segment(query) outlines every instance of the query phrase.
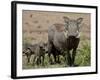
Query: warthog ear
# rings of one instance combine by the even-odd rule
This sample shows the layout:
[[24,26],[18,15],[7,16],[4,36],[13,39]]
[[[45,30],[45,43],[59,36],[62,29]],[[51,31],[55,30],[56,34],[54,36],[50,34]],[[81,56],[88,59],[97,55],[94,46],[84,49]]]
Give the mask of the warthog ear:
[[64,18],[63,16],[65,23],[65,27],[67,31],[68,29],[68,27],[70,19],[69,18],[64,16]]
[[63,17],[65,22],[68,23],[70,19],[69,18],[64,16],[65,17]]
[[83,21],[83,18],[78,18],[77,21],[78,25],[79,24]]

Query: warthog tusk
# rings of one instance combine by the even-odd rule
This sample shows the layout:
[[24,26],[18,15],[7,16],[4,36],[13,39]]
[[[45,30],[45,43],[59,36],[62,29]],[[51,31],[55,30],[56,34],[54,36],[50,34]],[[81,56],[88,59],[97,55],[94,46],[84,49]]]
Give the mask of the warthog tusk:
[[67,31],[63,31],[65,38],[67,38]]

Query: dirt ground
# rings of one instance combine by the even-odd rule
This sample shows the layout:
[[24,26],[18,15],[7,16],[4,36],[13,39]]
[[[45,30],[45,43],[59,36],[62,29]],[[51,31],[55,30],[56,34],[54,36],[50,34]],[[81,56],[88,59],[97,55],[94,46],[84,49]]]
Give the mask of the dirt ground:
[[[91,14],[87,13],[77,13],[65,12],[67,13],[63,12],[51,12],[39,11],[23,10],[22,15],[22,30],[23,34],[22,41],[23,39],[23,44],[28,43],[33,44],[37,43],[41,41],[46,42],[48,41],[48,36],[47,38],[48,34],[48,27],[52,25],[53,24],[57,23],[61,23],[64,24],[64,20],[63,17],[66,16],[70,18],[71,19],[76,19],[82,17],[83,19],[83,21],[81,25],[80,24],[81,28],[81,41],[79,47],[81,46],[82,41],[87,40],[90,44],[90,38],[91,40],[90,34],[90,30],[91,24],[90,26],[91,22],[90,24],[91,20],[90,22],[91,18]],[[25,57],[23,57],[24,59],[23,58],[23,63],[25,63]]]

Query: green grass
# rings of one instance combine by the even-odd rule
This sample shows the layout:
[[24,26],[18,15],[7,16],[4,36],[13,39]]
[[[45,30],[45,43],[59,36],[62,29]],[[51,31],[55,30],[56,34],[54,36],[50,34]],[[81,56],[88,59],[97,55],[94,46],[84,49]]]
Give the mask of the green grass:
[[[86,66],[90,66],[91,65],[90,61],[91,63],[91,50],[89,41],[84,41],[81,43],[81,47],[77,49],[77,51],[75,59],[75,64],[79,66],[76,67]],[[60,59],[61,63],[59,64],[52,64],[54,65],[49,64],[49,58],[47,54],[45,55],[44,66],[42,64],[38,65],[34,65],[33,67],[32,62],[32,61],[31,59],[31,63],[29,64],[23,64],[23,69],[29,69],[42,68],[57,68],[64,67],[65,66],[64,57],[62,56],[60,56]],[[54,60],[53,55],[52,57],[51,57],[54,62]],[[32,56],[31,58],[32,59]],[[25,59],[24,60],[25,62]]]
[[91,54],[90,45],[86,40],[86,43],[85,41],[83,45],[82,43],[82,48],[78,49],[77,52],[75,63],[79,65],[80,66],[90,66],[91,65],[90,61],[91,63],[90,59],[91,61]]

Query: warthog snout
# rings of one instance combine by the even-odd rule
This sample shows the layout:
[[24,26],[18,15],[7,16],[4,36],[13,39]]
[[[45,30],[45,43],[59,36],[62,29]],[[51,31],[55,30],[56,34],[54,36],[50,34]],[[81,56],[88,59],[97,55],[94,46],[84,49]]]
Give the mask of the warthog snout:
[[67,38],[72,39],[77,38],[74,36],[70,36]]

